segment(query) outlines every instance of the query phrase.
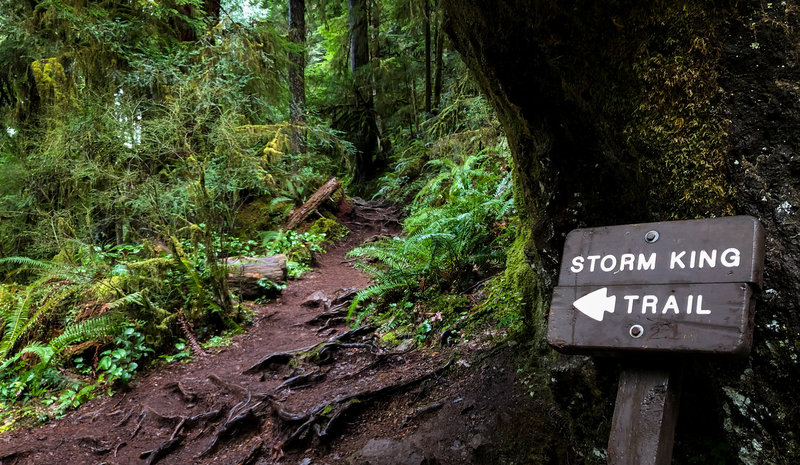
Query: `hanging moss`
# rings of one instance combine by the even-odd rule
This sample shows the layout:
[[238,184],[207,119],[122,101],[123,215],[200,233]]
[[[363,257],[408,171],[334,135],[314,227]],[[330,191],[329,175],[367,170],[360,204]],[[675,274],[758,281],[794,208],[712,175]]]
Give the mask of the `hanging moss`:
[[67,86],[67,79],[63,67],[56,57],[36,60],[31,63],[31,69],[37,88],[39,95],[43,102],[56,106],[62,106],[66,104],[68,100],[67,96],[69,92]]

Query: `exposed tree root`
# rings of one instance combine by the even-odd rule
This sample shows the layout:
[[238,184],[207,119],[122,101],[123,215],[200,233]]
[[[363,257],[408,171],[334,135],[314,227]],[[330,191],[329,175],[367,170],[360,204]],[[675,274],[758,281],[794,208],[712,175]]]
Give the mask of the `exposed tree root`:
[[331,302],[326,304],[323,312],[308,320],[303,324],[309,326],[319,326],[317,330],[318,334],[333,327],[346,323],[347,309],[357,292],[355,289],[350,288],[340,289],[341,294]]
[[332,352],[341,348],[368,348],[377,350],[377,346],[370,342],[351,342],[370,334],[374,333],[375,327],[370,326],[353,329],[332,338],[327,342],[295,350],[271,353],[242,373],[247,374],[254,374],[269,368],[274,365],[283,366],[288,365],[292,360],[299,359],[303,359],[319,365],[323,365],[332,361]]
[[331,317],[321,326],[317,330],[318,335],[324,332],[332,329],[336,326],[342,325],[346,323],[346,316],[342,315],[344,316],[339,316]]
[[119,428],[125,425],[133,415],[133,410],[131,410],[117,423],[113,426],[116,428]]
[[287,412],[272,396],[266,398],[272,405],[272,412],[281,420],[287,423],[302,423],[291,431],[282,443],[282,447],[292,447],[307,440],[313,431],[316,437],[322,440],[328,439],[336,430],[349,412],[355,408],[362,409],[384,396],[411,388],[426,380],[439,375],[449,367],[450,362],[432,371],[409,380],[375,389],[369,389],[321,403],[304,412],[298,413]]
[[[369,389],[338,397],[318,404],[307,410],[295,413],[287,410],[274,395],[286,387],[289,381],[322,374],[317,371],[291,378],[276,388],[273,394],[257,394],[249,397],[243,407],[234,407],[239,413],[227,420],[215,433],[208,445],[197,457],[201,457],[215,450],[221,442],[233,437],[235,433],[247,429],[259,429],[263,415],[271,413],[285,431],[285,438],[270,448],[272,460],[279,460],[283,455],[283,449],[297,447],[315,438],[321,441],[328,440],[335,436],[343,425],[347,417],[358,409],[363,409],[391,394],[407,390],[431,378],[438,376],[448,369],[452,362],[448,361],[440,367],[417,377],[375,389]],[[264,442],[259,440],[237,464],[252,464],[264,452]],[[429,411],[435,410],[439,406],[434,406]]]
[[81,446],[87,449],[93,453],[97,455],[104,455],[112,451],[112,446],[99,438],[91,436],[79,438],[78,442]]
[[152,465],[156,463],[178,447],[182,443],[184,436],[177,436],[172,438],[171,438],[154,449],[150,451],[143,452],[139,457],[146,460],[146,465]]
[[236,384],[229,383],[223,380],[217,375],[212,373],[206,378],[215,384],[228,390],[229,391],[233,391],[237,390],[244,393],[249,393],[245,388]]
[[306,321],[304,324],[308,326],[313,326],[323,324],[329,324],[328,321],[335,318],[346,317],[347,313],[346,309],[350,303],[345,302],[345,303],[330,307],[321,313]]
[[317,383],[325,379],[326,373],[320,372],[322,371],[318,369],[307,373],[305,373],[291,377],[275,388],[276,393],[289,388],[295,388],[295,389]]
[[357,289],[353,288],[343,288],[336,292],[340,294],[330,303],[331,307],[340,305],[348,303],[352,301],[355,297],[358,291]]
[[218,429],[205,449],[199,453],[196,457],[201,457],[213,451],[221,439],[225,439],[233,436],[238,431],[250,428],[258,428],[260,422],[259,415],[255,412],[260,406],[260,402],[246,409],[240,413],[234,416],[227,421]]
[[251,447],[248,453],[245,457],[240,460],[236,462],[235,461],[236,465],[251,465],[255,464],[257,459],[262,455],[262,451],[264,446],[264,440],[260,440],[252,447]]
[[[147,460],[146,464],[154,464],[159,460],[167,455],[178,447],[184,439],[184,435],[180,434],[182,430],[192,428],[199,424],[204,424],[220,416],[222,409],[213,410],[189,417],[181,416],[173,416],[163,415],[149,408],[145,408],[142,412],[139,420],[130,437],[132,439],[136,436],[141,429],[144,422],[147,418],[155,418],[158,424],[165,426],[170,426],[174,429],[168,440],[162,443],[152,450],[144,452],[139,457]],[[116,449],[118,449],[123,445],[119,444]]]
[[28,450],[15,451],[8,453],[4,455],[0,455],[0,464],[5,463],[8,461],[25,458],[31,454],[32,450],[28,449]]
[[357,377],[366,372],[388,364],[396,364],[394,363],[402,364],[406,363],[403,357],[408,351],[403,352],[385,352],[377,355],[377,357],[372,362],[355,372],[344,376],[343,379],[348,379]]
[[181,381],[175,381],[167,384],[162,388],[171,392],[176,392],[180,394],[184,402],[190,403],[195,402],[198,396],[193,392],[185,387]]
[[271,353],[261,360],[243,372],[243,374],[254,374],[268,368],[272,365],[287,365],[296,355],[306,352],[318,346],[315,345],[295,350]]

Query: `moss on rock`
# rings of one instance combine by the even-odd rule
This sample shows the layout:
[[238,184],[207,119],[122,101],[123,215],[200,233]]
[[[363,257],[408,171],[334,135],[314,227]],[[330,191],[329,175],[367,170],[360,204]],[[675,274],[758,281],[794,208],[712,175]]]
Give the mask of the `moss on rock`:
[[235,219],[238,230],[242,236],[252,236],[259,231],[271,230],[274,225],[274,208],[271,208],[270,204],[267,198],[259,198],[240,209],[236,215]]
[[348,235],[350,231],[347,227],[333,219],[323,217],[315,221],[309,228],[307,232],[311,234],[324,234],[326,241],[333,242],[337,241]]

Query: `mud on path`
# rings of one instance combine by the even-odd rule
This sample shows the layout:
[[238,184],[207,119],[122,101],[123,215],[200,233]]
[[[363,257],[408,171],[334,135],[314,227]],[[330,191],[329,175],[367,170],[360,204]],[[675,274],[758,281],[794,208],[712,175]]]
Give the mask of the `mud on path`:
[[348,238],[319,256],[316,270],[289,284],[278,300],[258,307],[254,325],[219,352],[181,364],[164,365],[137,379],[130,391],[90,401],[61,420],[32,429],[14,431],[0,436],[0,465],[57,464],[192,464],[351,463],[358,464],[485,463],[498,423],[514,424],[513,415],[497,408],[497,401],[511,409],[512,370],[485,364],[470,371],[468,357],[485,351],[491,344],[480,341],[426,350],[390,349],[380,346],[372,327],[346,328],[344,316],[356,290],[366,287],[370,278],[353,268],[345,253],[363,242],[400,232],[395,210],[362,202],[343,220],[352,231]]

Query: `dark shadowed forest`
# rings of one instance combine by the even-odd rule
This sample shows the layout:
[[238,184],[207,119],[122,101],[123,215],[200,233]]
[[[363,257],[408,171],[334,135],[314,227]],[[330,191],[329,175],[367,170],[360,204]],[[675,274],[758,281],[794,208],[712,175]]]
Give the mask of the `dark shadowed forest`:
[[622,359],[559,354],[544,339],[566,234],[575,228],[746,215],[759,219],[766,236],[764,283],[756,296],[752,351],[744,357],[676,357],[684,372],[672,459],[673,464],[794,464],[800,462],[800,409],[794,398],[800,371],[800,11],[797,2],[726,1],[368,0],[0,0],[0,465],[73,463],[390,464],[603,464],[608,462],[608,441]]

